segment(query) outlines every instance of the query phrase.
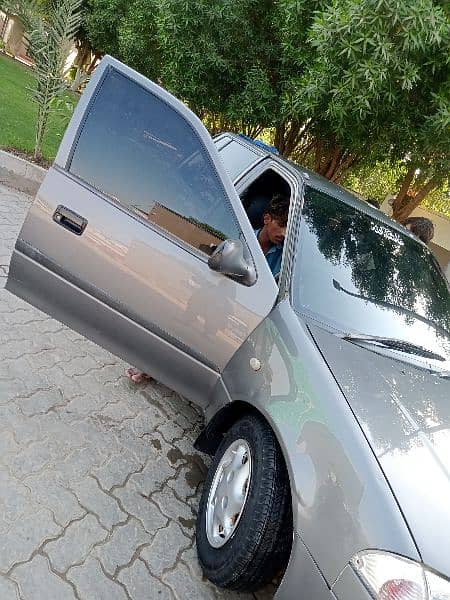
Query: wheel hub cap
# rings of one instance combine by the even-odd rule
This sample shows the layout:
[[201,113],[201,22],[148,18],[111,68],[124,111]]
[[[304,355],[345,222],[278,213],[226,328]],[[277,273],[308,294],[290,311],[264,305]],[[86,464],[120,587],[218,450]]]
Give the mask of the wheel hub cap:
[[206,515],[206,532],[209,543],[216,548],[223,546],[232,536],[240,520],[246,503],[251,475],[252,462],[249,444],[245,440],[240,439],[233,442],[225,452],[216,470],[208,497]]

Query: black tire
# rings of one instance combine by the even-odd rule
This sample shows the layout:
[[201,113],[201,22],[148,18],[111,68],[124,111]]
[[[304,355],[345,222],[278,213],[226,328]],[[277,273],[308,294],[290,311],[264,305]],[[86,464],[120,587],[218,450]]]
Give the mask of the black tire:
[[[239,591],[253,591],[272,580],[286,567],[290,553],[292,541],[292,503],[288,476],[279,445],[271,429],[263,418],[254,412],[245,416],[233,425],[221,443],[216,453],[205,483],[200,503],[197,524],[197,549],[199,561],[205,576],[216,585]],[[209,543],[206,530],[206,510],[209,494],[217,468],[223,455],[231,444],[237,439],[243,439],[248,443],[252,457],[252,470],[247,499],[239,522],[231,538],[221,548],[216,548]]]

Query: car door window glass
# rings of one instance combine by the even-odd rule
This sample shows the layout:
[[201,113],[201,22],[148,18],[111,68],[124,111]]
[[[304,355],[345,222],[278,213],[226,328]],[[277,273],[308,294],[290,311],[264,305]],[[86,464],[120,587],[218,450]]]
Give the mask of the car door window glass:
[[201,141],[185,119],[173,108],[135,82],[115,70],[111,70],[104,80],[90,108],[75,147],[70,166],[70,172],[151,222],[204,253],[209,254],[223,239],[239,239],[240,232],[221,181]]

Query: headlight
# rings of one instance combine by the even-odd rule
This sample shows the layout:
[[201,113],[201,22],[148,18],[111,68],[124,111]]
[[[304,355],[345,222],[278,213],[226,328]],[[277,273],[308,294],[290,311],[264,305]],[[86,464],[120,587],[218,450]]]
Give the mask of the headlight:
[[450,600],[450,582],[440,577],[433,573],[425,571],[426,579],[428,584],[429,594],[429,600]]
[[378,551],[366,551],[359,553],[352,558],[351,565],[357,574],[376,600],[450,600],[450,582],[426,569],[416,562],[387,553]]

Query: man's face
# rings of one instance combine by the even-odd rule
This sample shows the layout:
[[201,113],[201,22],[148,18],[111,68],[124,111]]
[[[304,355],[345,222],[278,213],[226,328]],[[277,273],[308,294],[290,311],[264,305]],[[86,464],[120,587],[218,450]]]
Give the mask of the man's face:
[[268,214],[264,214],[264,225],[266,228],[267,234],[272,244],[276,245],[281,243],[284,241],[286,233],[286,225],[282,225],[274,218]]

